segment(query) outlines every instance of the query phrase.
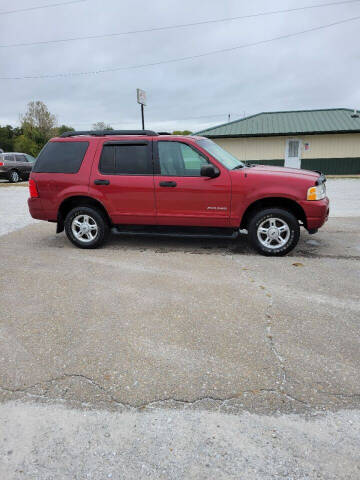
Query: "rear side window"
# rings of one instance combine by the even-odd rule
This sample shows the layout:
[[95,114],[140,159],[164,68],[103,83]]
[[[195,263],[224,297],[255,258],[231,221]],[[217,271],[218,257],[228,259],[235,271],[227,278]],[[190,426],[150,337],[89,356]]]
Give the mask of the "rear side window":
[[36,161],[33,171],[40,173],[77,173],[79,170],[88,147],[89,143],[87,142],[49,142],[40,153]]
[[150,145],[147,143],[131,144],[126,143],[122,144],[105,144],[103,148],[99,164],[99,170],[102,174],[125,175],[153,175],[152,162]]

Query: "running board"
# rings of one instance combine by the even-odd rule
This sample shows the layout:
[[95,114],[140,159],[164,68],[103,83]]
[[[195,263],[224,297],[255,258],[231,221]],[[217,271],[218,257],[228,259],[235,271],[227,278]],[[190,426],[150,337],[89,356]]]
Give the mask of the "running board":
[[236,239],[239,235],[239,230],[214,228],[204,229],[198,228],[200,229],[184,229],[167,227],[151,228],[133,228],[135,229],[120,227],[114,227],[111,232],[117,235],[128,236],[162,237],[186,238],[199,239],[224,239],[231,240]]

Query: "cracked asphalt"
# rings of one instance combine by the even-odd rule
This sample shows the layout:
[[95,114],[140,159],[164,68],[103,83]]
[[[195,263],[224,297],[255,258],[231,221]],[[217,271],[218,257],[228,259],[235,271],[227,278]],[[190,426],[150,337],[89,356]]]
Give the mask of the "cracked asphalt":
[[[333,217],[316,236],[303,231],[298,248],[289,256],[277,259],[257,256],[247,246],[245,236],[236,242],[223,241],[112,237],[104,249],[92,251],[74,249],[63,234],[56,236],[53,224],[33,223],[0,236],[1,266],[0,291],[0,471],[2,478],[172,478],[252,478],[256,479],[359,478],[360,424],[360,362],[359,335],[360,225],[358,216]],[[360,180],[349,183],[358,197]],[[21,187],[7,190],[13,195],[24,195]],[[338,211],[344,215],[344,204]]]

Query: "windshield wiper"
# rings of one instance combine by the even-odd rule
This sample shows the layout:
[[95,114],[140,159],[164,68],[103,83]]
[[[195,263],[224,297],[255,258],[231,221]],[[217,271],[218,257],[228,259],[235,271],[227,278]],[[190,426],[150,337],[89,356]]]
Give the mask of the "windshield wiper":
[[232,170],[243,168],[244,168],[244,165],[242,164],[238,164],[240,165],[235,166]]

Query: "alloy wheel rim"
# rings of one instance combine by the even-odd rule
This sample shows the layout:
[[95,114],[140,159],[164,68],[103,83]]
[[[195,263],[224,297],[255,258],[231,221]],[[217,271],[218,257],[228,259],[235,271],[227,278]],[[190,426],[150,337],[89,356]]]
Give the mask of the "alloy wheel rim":
[[86,214],[80,214],[75,217],[72,222],[71,226],[72,232],[75,238],[80,241],[86,243],[90,242],[95,239],[98,234],[98,226],[94,218]]
[[19,180],[19,176],[17,172],[12,172],[12,179],[15,183],[16,182]]
[[257,231],[257,237],[262,246],[273,250],[278,249],[286,245],[290,237],[290,229],[288,224],[282,219],[274,217],[270,217],[262,221],[259,225]]

